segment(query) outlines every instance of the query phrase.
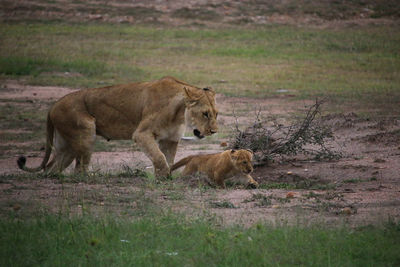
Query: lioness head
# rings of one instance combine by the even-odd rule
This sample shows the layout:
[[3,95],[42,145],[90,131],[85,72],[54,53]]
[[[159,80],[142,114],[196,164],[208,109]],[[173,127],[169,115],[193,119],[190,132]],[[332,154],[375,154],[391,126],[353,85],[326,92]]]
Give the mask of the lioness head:
[[231,150],[231,154],[230,154],[235,167],[242,172],[242,173],[247,174],[251,173],[253,171],[252,162],[253,154],[251,151],[242,149],[240,150]]
[[217,116],[218,112],[215,105],[215,92],[212,88],[207,88],[201,89],[189,87],[184,87],[185,96],[186,110],[185,115],[186,125],[193,128],[193,133],[196,137],[201,138],[215,133],[218,131],[217,120]]

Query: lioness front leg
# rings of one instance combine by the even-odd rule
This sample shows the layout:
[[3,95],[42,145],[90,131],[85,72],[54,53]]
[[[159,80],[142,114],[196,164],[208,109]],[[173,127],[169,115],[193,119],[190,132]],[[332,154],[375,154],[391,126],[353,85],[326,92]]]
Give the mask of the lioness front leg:
[[154,137],[151,133],[145,132],[135,132],[133,135],[133,139],[142,151],[149,157],[153,164],[154,168],[155,176],[158,177],[167,177],[170,173],[170,169],[167,163],[166,157],[161,151]]
[[178,146],[178,142],[174,141],[164,140],[160,140],[159,142],[159,146],[161,151],[165,156],[168,164],[170,168],[174,163],[174,159],[177,151]]

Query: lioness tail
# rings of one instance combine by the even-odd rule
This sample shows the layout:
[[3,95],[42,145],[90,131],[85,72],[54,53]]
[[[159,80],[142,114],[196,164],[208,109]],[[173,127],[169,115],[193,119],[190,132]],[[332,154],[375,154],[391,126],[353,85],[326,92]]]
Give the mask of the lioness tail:
[[49,113],[47,119],[46,140],[45,155],[40,166],[35,168],[30,168],[26,167],[26,157],[24,156],[20,156],[17,161],[19,168],[25,171],[30,172],[36,172],[41,170],[45,168],[51,154],[53,144],[54,128],[50,118],[50,114]]

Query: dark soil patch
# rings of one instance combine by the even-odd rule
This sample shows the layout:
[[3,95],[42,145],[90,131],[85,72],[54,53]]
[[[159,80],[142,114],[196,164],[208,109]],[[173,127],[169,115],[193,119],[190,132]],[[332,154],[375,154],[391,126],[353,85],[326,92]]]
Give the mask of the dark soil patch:
[[387,146],[391,146],[395,145],[400,144],[400,130],[392,130],[394,131],[385,132],[373,133],[375,134],[370,134],[361,138],[362,141],[372,143],[377,143],[382,144]]

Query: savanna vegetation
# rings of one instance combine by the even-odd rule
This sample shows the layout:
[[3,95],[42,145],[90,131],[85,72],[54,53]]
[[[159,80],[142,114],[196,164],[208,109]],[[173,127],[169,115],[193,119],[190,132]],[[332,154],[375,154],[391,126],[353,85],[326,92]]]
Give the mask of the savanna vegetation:
[[[325,98],[328,112],[354,111],[368,117],[398,118],[400,93],[400,29],[397,25],[374,24],[340,27],[318,27],[268,24],[262,25],[223,24],[210,27],[195,24],[175,26],[159,23],[146,24],[51,20],[3,20],[0,25],[0,90],[11,90],[5,86],[9,80],[28,85],[46,85],[76,88],[100,87],[114,84],[156,79],[170,75],[200,86],[213,86],[219,93],[229,97],[267,98],[280,96],[282,90],[290,93],[290,100]],[[206,185],[199,184],[189,189],[174,177],[166,181],[157,181],[145,170],[126,167],[121,173],[113,174],[93,172],[86,176],[62,175],[49,177],[41,174],[0,174],[3,196],[22,190],[40,190],[44,183],[50,184],[50,193],[40,191],[41,202],[19,193],[19,201],[4,197],[0,205],[0,266],[7,266],[184,266],[298,266],[400,266],[400,223],[395,220],[384,221],[380,224],[368,226],[328,225],[324,223],[288,223],[277,216],[275,225],[259,220],[250,225],[226,224],[210,212],[211,208],[237,209],[233,203],[217,198],[215,190]],[[1,98],[0,121],[0,142],[1,159],[41,149],[47,109],[51,103],[47,100],[29,101]],[[341,184],[304,180],[293,181],[292,176],[285,175],[278,181],[261,184],[261,190],[322,190],[325,195],[307,191],[304,199],[315,199],[317,213],[334,210],[340,216],[348,211],[330,201],[340,199],[342,195],[330,192]],[[343,15],[348,20],[355,14],[336,2],[337,7],[328,12],[324,4],[311,5],[309,0],[298,10],[291,0],[287,5],[276,5],[267,12],[294,15],[312,13],[330,21]],[[195,206],[200,212],[185,214],[186,206],[177,212],[173,205],[189,200],[188,191],[194,194],[211,196],[206,205]],[[195,15],[201,19],[219,22],[218,14],[200,9],[179,9],[171,15],[181,19]],[[391,16],[398,17],[398,8],[392,0],[388,6],[377,0],[372,9],[376,18]],[[256,205],[271,207],[291,199],[256,193],[250,200]],[[128,142],[110,144],[100,140],[96,145],[95,151],[111,151],[130,148]],[[366,183],[380,179],[380,172],[374,169],[369,179],[361,179],[357,176],[346,178],[342,184]],[[60,11],[51,0],[45,9],[41,1],[32,1],[37,11]],[[124,15],[154,13],[154,9],[125,9]],[[363,1],[351,1],[351,6],[359,11],[365,6]],[[262,12],[258,9],[239,7],[243,14]],[[218,137],[229,137],[226,128],[217,138],[207,142],[218,142]],[[9,13],[24,10],[7,6],[3,9]],[[10,141],[22,143],[15,147]],[[115,7],[106,10],[117,12]]]

